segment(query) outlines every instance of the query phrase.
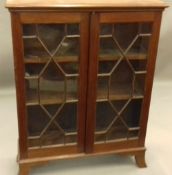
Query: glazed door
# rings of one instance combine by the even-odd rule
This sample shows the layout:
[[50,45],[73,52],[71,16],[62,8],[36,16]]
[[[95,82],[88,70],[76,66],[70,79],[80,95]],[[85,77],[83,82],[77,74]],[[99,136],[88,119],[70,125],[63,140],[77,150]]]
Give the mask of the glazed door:
[[[88,31],[88,18],[87,14],[71,13],[23,13],[20,15],[22,26],[23,54],[24,74],[22,75],[25,81],[25,101],[27,132],[27,146],[29,150],[29,155],[32,156],[32,151],[34,151],[34,155],[37,155],[37,150],[39,150],[38,154],[39,157],[40,150],[43,149],[49,149],[49,155],[51,153],[50,149],[53,149],[53,154],[67,154],[81,152],[84,150],[86,101],[87,73]],[[57,153],[53,148],[58,148]],[[44,150],[44,156],[47,152]]]
[[[93,43],[90,50],[89,91],[87,132],[87,152],[109,151],[121,148],[138,147],[139,145],[139,135],[141,131],[141,117],[147,117],[142,113],[144,108],[143,102],[145,95],[145,82],[148,72],[148,63],[150,52],[150,45],[151,41],[154,16],[151,13],[145,14],[138,12],[134,13],[110,13],[92,14],[92,32]],[[95,82],[95,85],[92,85],[91,82]],[[91,120],[94,121],[91,125]]]

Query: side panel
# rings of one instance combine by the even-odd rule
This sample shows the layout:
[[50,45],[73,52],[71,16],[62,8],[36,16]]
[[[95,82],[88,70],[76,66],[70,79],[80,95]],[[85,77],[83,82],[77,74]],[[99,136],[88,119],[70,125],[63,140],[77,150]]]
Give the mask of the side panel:
[[20,21],[20,17],[18,13],[12,13],[11,15],[12,31],[13,43],[14,61],[15,79],[16,85],[17,105],[18,118],[19,138],[19,155],[20,159],[23,159],[27,157],[27,125],[25,109],[25,99],[24,74],[24,68],[22,59],[23,57],[23,50],[22,31],[22,27]]
[[152,89],[154,76],[156,61],[158,46],[159,38],[160,34],[161,20],[162,16],[162,12],[157,12],[154,19],[153,26],[152,37],[150,45],[150,50],[149,59],[147,67],[147,75],[145,85],[145,94],[146,94],[143,102],[143,106],[141,116],[140,124],[141,128],[139,136],[139,145],[142,146],[145,144],[146,131],[147,127],[148,118],[149,114],[149,110],[150,106]]

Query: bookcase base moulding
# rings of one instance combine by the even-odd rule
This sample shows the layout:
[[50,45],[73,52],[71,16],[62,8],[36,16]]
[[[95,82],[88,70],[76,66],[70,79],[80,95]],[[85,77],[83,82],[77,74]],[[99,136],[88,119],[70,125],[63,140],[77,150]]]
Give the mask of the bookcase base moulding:
[[6,5],[9,9],[11,14],[13,44],[18,116],[19,140],[18,159],[20,175],[28,175],[31,168],[37,166],[43,165],[49,162],[61,159],[71,159],[83,157],[98,156],[109,154],[117,154],[121,155],[134,156],[138,167],[146,167],[145,158],[145,140],[151,95],[158,43],[162,13],[166,5],[159,0],[141,1],[134,2],[133,0],[129,0],[122,3],[115,1],[107,0],[106,4],[101,1],[94,0],[87,4],[80,1],[51,1],[41,2],[38,0],[28,1],[8,0]]

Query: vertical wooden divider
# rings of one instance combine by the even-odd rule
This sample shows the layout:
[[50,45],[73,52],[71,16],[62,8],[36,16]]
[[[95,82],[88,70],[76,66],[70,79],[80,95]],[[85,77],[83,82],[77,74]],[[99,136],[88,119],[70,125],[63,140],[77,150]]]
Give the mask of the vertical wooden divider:
[[85,146],[85,139],[86,131],[85,127],[86,117],[86,113],[87,89],[87,82],[88,76],[87,78],[88,66],[88,54],[89,50],[88,46],[89,42],[89,17],[88,13],[82,14],[82,16],[80,26],[80,30],[81,32],[80,37],[81,35],[80,44],[80,62],[79,71],[80,75],[79,84],[79,93],[78,91],[80,102],[79,100],[78,107],[78,117],[77,124],[79,128],[78,131],[78,152],[84,152]]
[[87,105],[87,110],[86,129],[86,147],[85,151],[86,153],[90,153],[93,152],[94,142],[94,136],[96,116],[96,98],[97,80],[98,64],[98,60],[99,42],[99,14],[94,12],[91,14],[90,31],[90,41],[89,60],[88,79],[88,86]]

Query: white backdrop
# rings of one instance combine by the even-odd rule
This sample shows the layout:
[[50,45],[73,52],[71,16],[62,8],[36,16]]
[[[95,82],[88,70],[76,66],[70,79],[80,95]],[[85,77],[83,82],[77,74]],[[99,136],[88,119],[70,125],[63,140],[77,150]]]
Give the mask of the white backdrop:
[[159,46],[157,61],[156,67],[156,71],[155,78],[159,80],[172,81],[172,0],[167,0],[169,1],[165,1],[171,6],[167,9],[166,9],[163,15],[162,22],[161,32]]

